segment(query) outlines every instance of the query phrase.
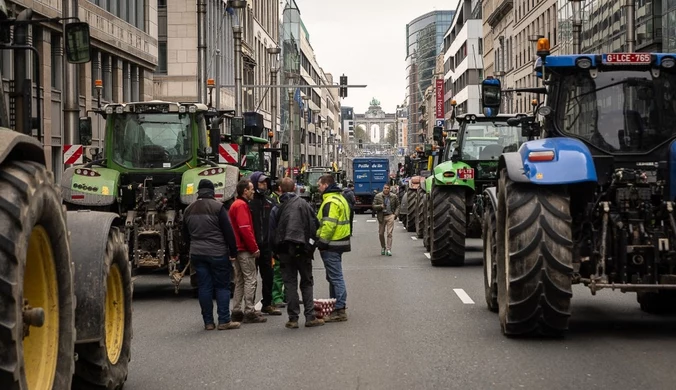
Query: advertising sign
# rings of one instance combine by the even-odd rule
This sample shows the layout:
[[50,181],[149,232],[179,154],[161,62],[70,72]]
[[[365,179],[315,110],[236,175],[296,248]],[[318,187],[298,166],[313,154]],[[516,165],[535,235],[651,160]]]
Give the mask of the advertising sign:
[[436,95],[436,119],[444,119],[444,79],[437,79],[436,82],[436,89],[435,87]]

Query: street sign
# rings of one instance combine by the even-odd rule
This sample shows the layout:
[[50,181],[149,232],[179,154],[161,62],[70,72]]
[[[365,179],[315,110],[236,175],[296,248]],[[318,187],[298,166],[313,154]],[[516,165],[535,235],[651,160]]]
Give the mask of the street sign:
[[443,119],[436,119],[436,123],[435,126],[438,127],[443,127],[445,122],[445,120]]
[[63,145],[63,155],[64,165],[81,164],[83,161],[83,145]]
[[235,164],[237,163],[239,144],[219,144],[219,163],[230,163]]

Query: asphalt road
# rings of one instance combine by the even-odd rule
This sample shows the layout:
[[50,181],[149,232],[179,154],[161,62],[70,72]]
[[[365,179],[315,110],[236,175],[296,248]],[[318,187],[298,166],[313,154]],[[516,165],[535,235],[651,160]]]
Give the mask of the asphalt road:
[[[367,215],[358,215],[350,254],[344,255],[344,270],[348,291],[348,321],[314,328],[285,329],[286,316],[269,317],[266,324],[243,324],[241,329],[232,331],[204,331],[197,300],[190,298],[187,287],[176,297],[165,275],[143,276],[135,281],[133,353],[126,389],[152,390],[157,389],[444,389],[676,389],[674,366],[676,359],[676,317],[659,317],[642,313],[633,295],[601,290],[594,298],[585,288],[575,286],[570,330],[564,339],[509,339],[502,336],[496,314],[489,312],[484,301],[480,240],[470,240],[467,264],[462,268],[433,268],[425,255],[422,240],[416,240],[397,222],[394,236],[393,257],[380,256],[376,222]],[[315,298],[328,298],[328,289],[321,260],[317,254],[315,262]]]

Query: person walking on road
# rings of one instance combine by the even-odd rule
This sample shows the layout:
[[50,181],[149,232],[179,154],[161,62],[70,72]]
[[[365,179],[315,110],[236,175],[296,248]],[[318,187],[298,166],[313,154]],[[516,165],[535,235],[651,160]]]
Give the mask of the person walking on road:
[[329,289],[330,297],[337,299],[333,312],[326,318],[324,322],[332,322],[347,321],[346,306],[347,292],[342,269],[342,253],[351,251],[350,240],[351,231],[349,219],[350,215],[350,208],[340,189],[336,184],[333,176],[329,174],[321,177],[318,182],[318,190],[322,193],[323,201],[318,211],[317,217],[320,221],[320,226],[317,232],[317,243],[326,271],[326,278],[329,283]]
[[[377,218],[379,225],[379,237],[381,245],[381,255],[392,256],[391,248],[392,246],[392,236],[394,228],[394,223],[397,218],[399,211],[399,198],[394,194],[390,192],[390,184],[385,184],[382,192],[377,194],[374,199],[374,209],[377,213]],[[387,241],[385,237],[385,232],[387,232]]]
[[295,185],[292,179],[285,177],[282,181],[283,194],[280,199],[281,203],[273,209],[270,218],[270,232],[275,232],[271,237],[271,246],[280,260],[280,266],[288,299],[287,308],[289,319],[285,326],[291,329],[298,328],[298,321],[300,314],[300,309],[298,293],[298,278],[300,274],[300,288],[304,305],[305,327],[312,327],[324,325],[324,321],[315,317],[314,313],[312,264],[315,247],[315,236],[319,223],[310,204],[299,197],[295,193]]
[[232,320],[229,306],[230,296],[231,262],[237,255],[238,251],[233,229],[228,214],[223,203],[215,199],[214,184],[207,179],[202,179],[198,185],[198,199],[187,207],[184,213],[183,237],[188,246],[191,264],[196,270],[198,289],[198,296],[205,329],[212,330],[216,328],[214,321],[213,306],[214,290],[217,304],[218,324],[218,330],[238,329],[241,323]]
[[[256,241],[251,213],[248,203],[254,198],[254,187],[250,180],[244,179],[237,184],[237,198],[230,207],[229,213],[236,239],[238,252],[234,265],[235,273],[235,288],[233,310],[233,318],[248,323],[262,323],[268,320],[255,311],[254,301],[257,283],[256,260],[261,254]],[[242,311],[242,298],[244,302],[244,311]]]
[[342,193],[344,197],[348,203],[350,207],[350,232],[352,237],[353,228],[354,214],[354,210],[356,202],[356,198],[354,194],[354,184],[349,183]]
[[262,282],[262,305],[261,312],[270,315],[282,315],[281,311],[272,305],[273,274],[272,257],[272,253],[269,246],[269,220],[272,209],[275,205],[274,200],[266,195],[267,189],[267,177],[261,171],[256,171],[251,176],[252,183],[256,183],[257,186],[254,192],[253,199],[249,202],[257,244],[260,251],[260,255],[256,260],[256,264],[260,274]]

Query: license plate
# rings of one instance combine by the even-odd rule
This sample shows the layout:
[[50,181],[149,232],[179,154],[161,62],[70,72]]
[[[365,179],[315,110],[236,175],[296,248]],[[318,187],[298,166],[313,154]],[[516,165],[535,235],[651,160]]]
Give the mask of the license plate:
[[648,53],[610,53],[604,55],[603,63],[608,64],[651,64],[651,55]]
[[458,178],[461,179],[474,179],[474,169],[470,168],[465,168],[457,170]]

